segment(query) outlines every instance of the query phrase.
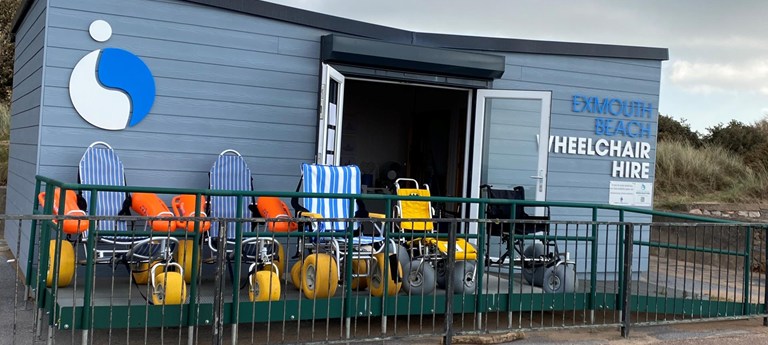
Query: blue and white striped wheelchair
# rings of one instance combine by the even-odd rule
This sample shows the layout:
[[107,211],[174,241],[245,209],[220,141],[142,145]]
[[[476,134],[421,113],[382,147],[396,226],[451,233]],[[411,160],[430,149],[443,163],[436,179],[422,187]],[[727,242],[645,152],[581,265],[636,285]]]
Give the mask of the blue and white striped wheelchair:
[[[313,232],[306,236],[299,239],[297,256],[302,259],[291,268],[291,278],[294,285],[301,290],[308,299],[333,297],[342,277],[343,268],[349,251],[352,251],[352,267],[353,275],[350,281],[353,289],[370,288],[371,295],[378,297],[397,294],[402,284],[402,269],[396,256],[390,248],[389,269],[385,271],[385,248],[387,244],[380,224],[374,223],[375,235],[362,235],[361,226],[357,221],[351,225],[355,235],[351,244],[346,237],[316,237],[312,233],[347,233],[349,224],[344,219],[352,218],[351,205],[354,209],[354,218],[384,218],[384,215],[368,213],[360,199],[353,206],[350,199],[310,198],[300,201],[294,197],[291,202],[298,218],[314,218],[303,223],[304,229]],[[360,170],[355,166],[333,166],[302,164],[302,172],[301,191],[308,193],[325,193],[357,195],[361,193]],[[385,278],[390,281],[385,291]],[[391,248],[397,247],[393,240]]]
[[[156,235],[146,237],[132,236],[136,224],[131,224],[131,230],[126,221],[108,219],[97,221],[97,230],[124,232],[125,236],[98,236],[97,241],[110,246],[97,247],[95,251],[94,263],[110,264],[114,266],[122,262],[130,269],[134,282],[138,284],[151,283],[153,289],[150,301],[154,304],[183,304],[186,299],[186,284],[184,278],[184,268],[178,262],[173,262],[175,250],[179,244],[179,239],[170,236]],[[84,184],[125,187],[126,183],[124,166],[113,149],[105,142],[94,142],[88,147],[79,163],[78,177],[79,183]],[[130,215],[131,195],[126,192],[98,191],[95,215],[112,217]],[[86,208],[91,196],[91,191],[83,191],[78,197],[78,203]],[[87,231],[81,233],[79,240],[86,241],[88,234]],[[153,225],[149,222],[144,224],[143,230],[153,229]]]
[[[279,279],[283,274],[286,262],[283,247],[278,241],[271,238],[249,237],[243,238],[241,246],[241,258],[234,258],[237,222],[229,221],[224,225],[226,233],[226,260],[231,263],[234,259],[250,264],[248,271],[249,298],[253,301],[279,300],[281,292]],[[248,191],[253,190],[251,171],[242,156],[236,150],[225,150],[218,157],[210,171],[210,189],[215,190]],[[208,210],[207,214],[214,218],[237,218],[237,196],[211,196],[207,204]],[[218,241],[222,227],[218,222],[212,220],[207,239],[208,245],[214,255],[218,255]],[[244,197],[241,211],[244,218],[259,218],[256,206],[255,198]],[[242,232],[258,231],[256,223],[242,222]]]

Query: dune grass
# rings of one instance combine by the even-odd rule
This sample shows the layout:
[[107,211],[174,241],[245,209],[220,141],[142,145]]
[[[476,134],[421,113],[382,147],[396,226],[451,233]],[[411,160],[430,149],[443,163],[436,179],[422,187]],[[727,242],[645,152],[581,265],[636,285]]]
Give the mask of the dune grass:
[[655,178],[656,186],[655,200],[657,205],[663,207],[682,203],[699,202],[757,202],[768,199],[768,171],[749,168],[741,157],[717,146],[707,146],[697,148],[687,143],[672,141],[659,141],[657,148],[657,157]]

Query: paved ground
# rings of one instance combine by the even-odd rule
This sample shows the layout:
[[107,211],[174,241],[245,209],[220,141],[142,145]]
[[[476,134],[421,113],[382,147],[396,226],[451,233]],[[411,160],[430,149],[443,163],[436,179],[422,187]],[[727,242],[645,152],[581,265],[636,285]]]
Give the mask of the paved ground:
[[564,343],[575,344],[655,344],[659,343],[672,344],[722,344],[727,341],[728,345],[747,344],[753,345],[762,344],[768,344],[768,327],[762,326],[762,319],[752,319],[748,320],[711,322],[692,324],[638,327],[633,327],[629,339],[623,339],[616,328],[588,329],[579,329],[564,331],[551,331],[527,332],[525,339],[513,343],[515,344],[560,344]]

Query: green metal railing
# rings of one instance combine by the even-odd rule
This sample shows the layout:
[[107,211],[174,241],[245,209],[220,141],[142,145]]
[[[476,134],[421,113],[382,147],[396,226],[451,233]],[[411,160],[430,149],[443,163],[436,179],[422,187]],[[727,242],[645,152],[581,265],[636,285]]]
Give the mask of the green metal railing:
[[[388,211],[395,201],[425,201],[439,203],[480,204],[480,209],[479,219],[483,219],[485,215],[484,206],[491,204],[571,208],[592,209],[592,221],[598,221],[597,210],[612,210],[618,212],[619,221],[623,222],[627,213],[675,218],[680,220],[716,223],[738,223],[733,221],[637,208],[604,204],[519,200],[484,199],[478,198],[401,196],[393,195],[371,194],[360,194],[352,197],[342,194],[311,194],[295,192],[239,191],[224,191],[220,190],[147,187],[112,186],[66,183],[43,176],[36,175],[35,196],[39,195],[43,182],[46,187],[46,198],[52,197],[54,188],[61,188],[61,195],[65,195],[67,190],[80,191],[92,191],[92,196],[89,205],[94,205],[98,201],[94,195],[98,191],[106,191],[136,193],[151,193],[173,195],[191,194],[197,197],[204,196],[218,196],[253,197],[266,196],[270,197],[291,198],[295,197],[336,198],[358,200],[386,200]],[[40,213],[38,200],[34,197],[33,208],[33,214],[52,214],[51,202],[45,203],[49,206]],[[195,215],[199,216],[201,211],[196,203]],[[30,275],[27,271],[27,285],[31,285]],[[34,246],[34,238],[30,237],[30,244]],[[30,255],[28,268],[34,259]],[[60,202],[60,207],[64,206],[64,197]],[[33,229],[37,223],[33,221]],[[34,247],[30,247],[31,254]]]
[[[439,300],[445,300],[445,311],[465,312],[470,311],[476,314],[477,326],[469,331],[482,331],[483,313],[495,309],[509,312],[508,327],[512,325],[511,315],[515,309],[514,300],[521,301],[524,296],[514,296],[515,282],[511,277],[508,281],[508,294],[505,298],[490,295],[483,286],[486,273],[486,245],[488,241],[486,211],[487,205],[516,205],[530,207],[570,208],[591,210],[591,222],[584,223],[592,229],[583,235],[513,235],[510,239],[586,243],[591,244],[587,296],[585,308],[590,311],[590,324],[594,324],[594,312],[601,307],[596,303],[601,298],[612,301],[610,307],[618,311],[630,310],[624,297],[625,290],[630,288],[624,278],[618,280],[618,290],[613,294],[598,291],[598,249],[600,242],[599,228],[610,224],[599,220],[598,210],[616,211],[617,224],[619,241],[617,245],[618,277],[627,277],[625,253],[632,257],[631,246],[649,247],[738,256],[744,258],[743,283],[745,288],[742,315],[753,315],[759,304],[750,303],[752,236],[753,229],[765,230],[764,226],[748,227],[743,250],[722,250],[633,239],[624,236],[631,233],[632,224],[624,223],[627,214],[670,217],[682,220],[714,224],[736,224],[732,221],[603,204],[474,198],[405,196],[370,194],[313,194],[293,192],[227,191],[220,190],[143,187],[122,187],[65,183],[42,176],[36,176],[35,194],[45,191],[45,205],[41,210],[36,197],[33,209],[34,215],[53,215],[54,189],[60,188],[59,210],[65,210],[66,191],[90,191],[89,219],[98,219],[95,215],[99,191],[130,193],[151,193],[171,195],[196,195],[195,220],[199,220],[202,211],[201,197],[220,196],[237,197],[237,218],[241,220],[244,198],[257,197],[348,199],[353,210],[355,200],[368,200],[383,201],[385,205],[384,233],[385,241],[414,236],[394,230],[391,210],[397,201],[426,201],[434,203],[476,204],[479,208],[478,219],[457,219],[455,223],[474,223],[477,227],[477,233],[453,234],[420,234],[419,237],[428,238],[473,240],[477,245],[477,293],[473,295],[469,310],[464,303],[467,297],[462,295],[460,311],[454,307],[450,296],[435,298],[431,305],[434,315]],[[50,298],[57,295],[57,283],[46,289],[50,242],[52,234],[56,236],[56,251],[60,253],[63,236],[63,217],[56,223],[52,219],[32,219],[25,284],[35,292],[39,317],[42,321],[44,309],[50,312],[48,324],[61,326],[65,315]],[[223,331],[223,324],[237,324],[243,321],[256,322],[255,318],[240,310],[252,302],[240,302],[240,284],[232,284],[231,303],[220,306],[225,313],[217,322],[218,332]],[[189,289],[189,304],[171,308],[185,315],[180,326],[194,327],[205,324],[200,317],[198,270],[194,268]],[[350,302],[355,298],[350,282],[343,283],[342,299],[320,302],[328,309],[327,316],[336,315],[349,320],[361,311]],[[242,241],[251,238],[292,239],[308,237],[307,232],[278,233],[257,231],[243,233],[243,221],[237,221],[234,258],[242,257]],[[71,327],[89,331],[94,320],[92,300],[94,291],[92,284],[86,284],[79,318],[70,320]],[[378,307],[382,316],[397,314],[402,302],[395,298],[385,296],[378,299],[371,299],[371,305],[363,309],[370,313]],[[116,234],[114,230],[97,229],[97,221],[91,221],[85,242],[85,250],[92,254],[97,245],[97,238]],[[162,236],[190,239],[199,244],[204,236],[199,221],[195,221],[194,231],[163,232]],[[265,308],[266,320],[271,320],[270,308],[296,308],[299,319],[305,318],[300,300],[271,302]],[[345,237],[349,244],[354,241],[354,232],[349,221],[349,229],[342,233],[314,233],[308,236],[321,238]],[[90,254],[85,266],[85,282],[93,282],[95,275],[95,263]],[[191,261],[197,263],[202,255],[200,245],[194,245]],[[157,236],[157,231],[133,231],[132,236]],[[353,276],[352,265],[347,263],[343,276],[348,279]],[[54,280],[59,276],[59,258],[54,257]],[[233,272],[241,272],[241,260],[232,260]],[[353,260],[353,252],[349,250],[345,259],[350,264]],[[385,258],[392,254],[388,245],[384,247]],[[36,243],[40,243],[38,256],[33,255]],[[389,272],[389,260],[384,261],[384,271]],[[513,242],[509,240],[506,250],[513,251]],[[446,335],[452,326],[446,317]],[[37,272],[33,274],[34,260],[38,259]],[[389,279],[384,279],[384,292],[388,289]],[[386,331],[386,317],[381,328]],[[331,309],[342,307],[337,314]],[[539,297],[531,295],[531,303]],[[516,207],[512,207],[514,220]],[[422,309],[426,301],[420,300]],[[541,305],[547,304],[542,298]]]

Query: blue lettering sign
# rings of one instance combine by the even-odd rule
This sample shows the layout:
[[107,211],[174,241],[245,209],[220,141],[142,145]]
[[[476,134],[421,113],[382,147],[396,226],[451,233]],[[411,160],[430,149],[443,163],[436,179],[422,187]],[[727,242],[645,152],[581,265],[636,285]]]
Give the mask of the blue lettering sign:
[[579,113],[584,112],[585,108],[580,106],[582,106],[586,103],[578,100],[580,99],[584,99],[582,96],[578,95],[574,95],[573,98],[573,102],[572,111],[575,112]]
[[[618,116],[622,115],[627,118],[653,118],[653,104],[649,102],[638,101],[634,100],[624,100],[617,98],[603,98],[592,96],[573,95],[572,111],[578,113],[589,113]],[[595,120],[595,134],[599,135],[612,136],[620,135],[634,138],[639,136],[649,138],[651,133],[651,122],[634,120],[626,122],[622,120],[603,117],[597,117]]]
[[603,118],[596,118],[595,123],[595,134],[596,134],[600,135],[605,133],[605,129],[604,125],[605,123],[605,119]]
[[650,136],[651,128],[651,124],[650,122],[646,122],[645,121],[644,126],[641,126],[640,135],[646,137],[644,138],[649,138]]

